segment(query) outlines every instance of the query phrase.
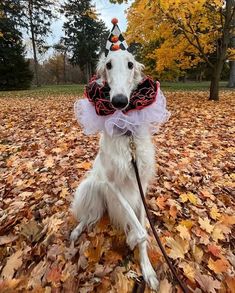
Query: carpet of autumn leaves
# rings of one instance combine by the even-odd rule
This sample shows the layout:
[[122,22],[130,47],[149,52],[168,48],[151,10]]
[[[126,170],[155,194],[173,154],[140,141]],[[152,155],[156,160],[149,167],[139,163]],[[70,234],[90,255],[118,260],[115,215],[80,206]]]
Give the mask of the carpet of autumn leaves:
[[[136,279],[141,276],[138,259],[138,248],[131,252],[125,243],[125,236],[112,227],[106,215],[92,230],[83,233],[75,244],[69,242],[69,235],[76,222],[70,213],[69,208],[75,189],[86,172],[90,169],[98,149],[98,136],[85,137],[73,116],[73,106],[76,96],[64,95],[64,96],[37,98],[0,98],[0,292],[122,292],[149,292],[151,291]],[[195,293],[204,292],[235,292],[235,238],[234,161],[234,119],[235,93],[230,91],[221,93],[221,99],[218,103],[206,101],[208,92],[186,92],[166,93],[169,108],[172,113],[170,120],[153,139],[157,150],[156,177],[148,191],[148,203],[160,237],[179,274],[185,282]],[[181,292],[174,280],[149,230],[149,255],[159,277],[161,293]]]

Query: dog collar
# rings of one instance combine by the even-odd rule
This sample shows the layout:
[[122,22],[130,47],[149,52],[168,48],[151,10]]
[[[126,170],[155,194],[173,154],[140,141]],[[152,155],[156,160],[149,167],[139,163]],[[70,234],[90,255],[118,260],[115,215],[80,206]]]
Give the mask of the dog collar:
[[[95,108],[97,115],[101,116],[105,116],[113,114],[117,111],[112,105],[110,101],[110,90],[109,86],[107,82],[100,83],[96,76],[94,76],[89,83],[85,88],[85,95]],[[129,103],[128,107],[121,112],[125,114],[133,110],[141,110],[155,102],[158,93],[159,83],[154,81],[149,77],[145,77],[138,85],[136,89],[132,92]]]

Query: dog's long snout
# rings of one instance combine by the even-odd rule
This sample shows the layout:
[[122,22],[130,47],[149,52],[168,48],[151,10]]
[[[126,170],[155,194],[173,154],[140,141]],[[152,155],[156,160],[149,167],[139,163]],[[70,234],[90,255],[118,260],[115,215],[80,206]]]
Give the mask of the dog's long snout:
[[116,95],[113,97],[111,102],[113,106],[117,109],[121,109],[125,108],[128,104],[128,99],[125,95],[119,94],[117,95]]

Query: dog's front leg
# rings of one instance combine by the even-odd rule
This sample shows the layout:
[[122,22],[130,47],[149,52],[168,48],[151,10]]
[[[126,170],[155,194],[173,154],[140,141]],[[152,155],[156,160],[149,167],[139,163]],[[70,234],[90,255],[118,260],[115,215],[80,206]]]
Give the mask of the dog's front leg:
[[[140,243],[139,244],[140,262],[142,274],[143,274],[144,279],[153,290],[157,290],[159,283],[155,272],[150,262],[147,251],[147,241],[145,241]],[[141,206],[139,212],[139,219],[141,224],[145,229],[145,212],[143,204],[141,202]]]
[[[134,211],[128,202],[125,198],[121,193],[118,187],[110,183],[108,183],[112,196],[112,201],[108,201],[111,205],[115,204],[115,200],[119,200],[118,201],[123,210],[124,214],[124,216],[122,213],[118,214],[119,219],[115,219],[120,223],[124,220],[119,218],[125,216],[125,220],[127,225],[130,226],[130,230],[128,233],[127,239],[127,243],[130,247],[132,250],[139,243],[146,241],[147,237],[147,235],[146,231],[142,226],[139,221]],[[113,213],[114,212],[110,211],[114,209],[109,206],[109,212],[111,213],[111,218]]]

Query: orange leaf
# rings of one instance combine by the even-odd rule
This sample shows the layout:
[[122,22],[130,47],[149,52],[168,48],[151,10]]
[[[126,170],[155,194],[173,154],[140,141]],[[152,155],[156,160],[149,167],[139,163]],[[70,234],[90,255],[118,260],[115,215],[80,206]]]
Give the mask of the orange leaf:
[[220,256],[221,252],[221,248],[218,246],[214,244],[210,244],[209,246],[208,244],[208,251],[212,253],[213,255],[217,257]]
[[158,207],[162,210],[165,209],[166,205],[166,202],[168,198],[165,196],[158,196],[156,200],[156,203]]
[[235,293],[235,278],[233,277],[231,277],[227,276],[225,280],[227,285],[231,292],[231,293]]
[[229,226],[235,225],[235,216],[233,215],[234,216],[228,215],[222,215],[221,220],[221,221],[224,225]]
[[48,272],[47,277],[47,281],[53,283],[51,284],[55,284],[59,282],[61,278],[61,269],[58,267],[55,266]]
[[90,162],[81,162],[83,163],[79,163],[77,166],[79,169],[90,170],[90,169],[92,165],[92,163]]
[[216,260],[217,261],[214,261],[210,258],[208,262],[208,267],[212,270],[217,274],[219,273],[223,273],[227,272],[228,268],[230,267],[229,263],[225,258]]

